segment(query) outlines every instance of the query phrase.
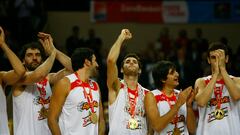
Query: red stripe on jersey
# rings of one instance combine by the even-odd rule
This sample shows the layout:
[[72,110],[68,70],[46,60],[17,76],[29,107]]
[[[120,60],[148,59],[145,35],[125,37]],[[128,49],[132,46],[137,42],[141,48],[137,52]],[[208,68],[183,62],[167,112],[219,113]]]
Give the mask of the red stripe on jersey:
[[124,88],[124,84],[122,82],[120,87],[121,89]]
[[155,98],[157,103],[164,100],[165,98],[164,99],[162,95],[156,95]]
[[166,100],[172,101],[176,101],[176,96],[175,95],[177,95],[176,91],[175,93],[174,91],[175,94],[172,95],[174,96],[169,97],[168,97],[162,93],[163,94],[157,95],[155,97],[157,103],[161,101],[168,101]]
[[[224,80],[222,78],[221,80],[217,80],[216,83],[220,84],[224,84]],[[205,81],[206,86],[209,82],[210,82],[211,78],[206,80]]]
[[75,80],[75,81],[71,83],[71,89],[69,90],[73,90],[75,87],[80,87],[81,85],[79,80]]
[[144,90],[144,94],[146,95],[149,91],[150,90]]
[[76,80],[75,81],[71,83],[71,89],[69,90],[72,90],[76,87],[90,87],[91,89],[92,90],[97,91],[98,90],[98,86],[96,82],[91,81],[91,84],[93,85],[88,84],[90,83],[83,82],[78,79]]
[[96,82],[91,81],[92,85],[92,87],[90,84],[90,88],[95,91],[99,90],[98,89],[98,86]]

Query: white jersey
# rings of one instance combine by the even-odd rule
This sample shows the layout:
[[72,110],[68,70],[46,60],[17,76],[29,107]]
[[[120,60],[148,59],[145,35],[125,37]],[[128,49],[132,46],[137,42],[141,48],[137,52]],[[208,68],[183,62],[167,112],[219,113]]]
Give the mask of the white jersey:
[[[177,102],[172,100],[168,101],[164,98],[163,92],[157,89],[154,90],[150,92],[154,93],[153,94],[156,100],[159,113],[160,113],[160,116],[162,116],[169,112],[171,108],[171,107],[168,102],[170,102],[172,106],[173,105]],[[178,121],[177,122],[177,128],[181,131],[181,135],[189,135],[186,123],[187,114],[187,110],[186,103],[182,105],[179,110],[177,116]],[[175,127],[175,124],[172,122],[171,122],[159,133],[155,131],[154,130],[154,135],[172,135]],[[180,91],[176,90],[173,90],[177,98],[178,96],[178,95]],[[160,120],[159,123],[161,122]]]
[[[238,111],[238,107],[240,103],[240,101],[234,102],[229,94],[229,93],[226,86],[225,87],[224,82],[225,81],[221,80],[216,82],[215,87],[216,90],[220,90],[222,94],[221,99],[222,103],[220,108],[225,112],[224,118],[220,120],[216,119],[214,116],[214,112],[216,108],[217,102],[214,92],[212,94],[211,98],[208,102],[208,104],[204,107],[198,107],[199,111],[199,119],[197,131],[197,135],[235,135],[240,133],[240,116]],[[211,76],[210,76],[202,78],[205,80],[206,85],[208,84],[211,78]]]
[[1,85],[0,86],[0,135],[9,135],[10,133],[9,134],[8,123],[7,113],[6,102],[6,97],[3,89]]
[[[62,135],[98,135],[98,122],[94,124],[91,120],[90,116],[91,116],[92,113],[96,113],[99,119],[99,110],[100,100],[99,89],[97,84],[95,81],[91,80],[90,79],[88,83],[83,82],[79,80],[75,73],[70,75],[66,76],[70,81],[71,85],[71,87],[70,91],[62,108],[62,110],[61,114],[59,118],[59,125]],[[91,99],[86,96],[87,93],[92,95]]]
[[137,98],[135,111],[136,115],[135,115],[134,119],[136,119],[138,123],[138,127],[135,129],[131,129],[129,126],[129,121],[131,117],[129,112],[130,108],[129,106],[128,91],[127,85],[125,84],[123,80],[121,82],[121,87],[119,91],[118,95],[114,103],[110,105],[109,106],[109,135],[146,135],[147,133],[147,124],[145,115],[144,102],[144,97],[146,93],[148,90],[144,88],[139,84],[138,85],[138,96]]
[[50,101],[50,97],[52,93],[49,82],[46,78],[40,82],[36,83],[32,85],[27,85],[24,91],[18,96],[13,96],[13,112],[14,130],[14,134],[17,135],[51,135],[51,133],[48,127],[47,122],[47,113]]

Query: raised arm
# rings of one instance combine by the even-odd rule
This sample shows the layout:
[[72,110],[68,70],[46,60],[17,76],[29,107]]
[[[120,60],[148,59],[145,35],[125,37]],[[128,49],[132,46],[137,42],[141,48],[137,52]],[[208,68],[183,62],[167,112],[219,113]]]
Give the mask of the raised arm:
[[50,50],[47,50],[47,54],[49,54],[49,52],[51,52],[54,47],[57,51],[56,58],[68,71],[73,72],[72,67],[71,58],[67,56],[67,55],[55,48],[53,43],[53,39],[50,34],[42,33],[44,32],[39,32],[38,36],[44,41],[49,42],[48,44],[51,46]]
[[61,70],[56,73],[52,73],[48,74],[49,83],[52,84],[54,84],[61,79],[67,75],[71,74],[73,72],[71,72],[65,68]]
[[211,97],[212,94],[214,89],[215,84],[217,80],[217,78],[219,74],[219,69],[218,62],[219,60],[217,55],[215,52],[214,56],[211,56],[213,57],[209,59],[215,59],[214,64],[213,62],[211,69],[212,67],[212,78],[208,84],[206,86],[205,82],[206,81],[201,78],[197,79],[195,83],[195,89],[198,88],[198,92],[195,98],[196,101],[199,106],[202,107],[206,106]]
[[50,34],[42,33],[44,32],[39,32],[38,37],[42,40],[39,40],[43,43],[41,44],[46,44],[50,47],[46,48],[45,47],[46,53],[48,56],[52,51],[54,48],[56,51],[56,58],[65,68],[61,70],[56,73],[50,73],[48,76],[48,77],[50,84],[53,84],[64,77],[65,76],[73,72],[72,68],[71,59],[66,55],[55,48],[53,44],[53,40]]
[[121,47],[123,43],[126,39],[131,39],[132,37],[132,35],[128,29],[123,29],[115,42],[109,52],[107,59],[107,84],[109,92],[109,103],[112,104],[115,100],[117,96],[118,92],[120,88],[120,83],[118,79],[118,72],[117,65],[116,63],[119,56]]
[[179,94],[178,99],[176,103],[170,110],[170,111],[165,114],[161,116],[160,115],[158,109],[156,100],[152,92],[148,92],[145,97],[144,104],[146,112],[147,119],[149,120],[149,123],[151,127],[152,127],[154,131],[159,132],[160,132],[173,120],[181,106],[185,103],[192,89],[193,88],[189,87],[183,91]]
[[60,126],[59,128],[58,121],[63,106],[70,89],[70,81],[65,77],[56,83],[53,88],[53,94],[51,98],[50,106],[49,107],[48,120],[48,124],[51,131],[52,135],[61,135]]
[[7,45],[5,41],[5,35],[3,30],[1,26],[0,28],[0,47],[1,47],[3,51],[6,55],[10,62],[13,68],[13,70],[6,72],[1,72],[3,82],[5,83],[3,84],[9,85],[13,84],[19,80],[25,73],[25,69],[22,63],[19,59],[14,53]]
[[234,77],[235,78],[230,78],[230,77],[226,69],[226,60],[227,58],[225,57],[224,50],[220,49],[218,50],[217,51],[219,58],[219,65],[220,73],[222,76],[229,93],[231,97],[234,101],[238,101],[240,98],[240,78]]

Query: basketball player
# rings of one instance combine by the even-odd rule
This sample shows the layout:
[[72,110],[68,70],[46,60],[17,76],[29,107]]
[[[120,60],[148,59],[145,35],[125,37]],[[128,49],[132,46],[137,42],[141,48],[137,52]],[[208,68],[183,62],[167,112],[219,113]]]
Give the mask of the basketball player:
[[190,86],[181,92],[175,89],[179,84],[178,77],[179,79],[179,75],[176,70],[176,66],[172,62],[168,61],[160,61],[154,66],[152,73],[155,85],[158,88],[150,92],[145,96],[145,105],[147,117],[150,125],[154,131],[154,135],[164,135],[168,134],[177,135],[182,135],[180,134],[188,135],[189,133],[194,134],[196,130],[196,122],[194,113],[192,107],[192,103],[196,94]]
[[212,134],[223,135],[229,134],[228,135],[240,134],[240,116],[238,113],[238,107],[240,103],[239,98],[240,100],[240,78],[229,75],[226,68],[226,63],[227,65],[229,59],[228,50],[227,46],[220,42],[214,42],[210,44],[208,51],[208,56],[207,58],[208,62],[211,66],[212,75],[211,75],[197,79],[195,83],[195,87],[199,89],[199,91],[195,98],[198,105],[199,113],[199,121],[197,131],[197,135],[208,135]]
[[123,73],[123,79],[119,79],[118,77],[117,60],[119,56],[121,47],[122,47],[124,41],[132,38],[131,32],[127,29],[123,29],[115,42],[109,52],[107,60],[107,83],[109,95],[109,135],[146,135],[148,132],[148,127],[145,115],[144,102],[144,97],[148,90],[141,86],[138,82],[139,75],[141,74],[141,65],[139,57],[135,54],[130,54],[126,55],[122,62],[121,67],[121,73]]
[[48,121],[49,126],[53,135],[104,135],[105,125],[103,117],[103,112],[100,94],[100,90],[97,82],[89,78],[98,76],[98,70],[97,72],[98,64],[94,53],[92,50],[85,48],[80,48],[75,50],[71,58],[72,62],[72,67],[75,72],[65,77],[55,84],[53,91],[53,95],[51,99]]

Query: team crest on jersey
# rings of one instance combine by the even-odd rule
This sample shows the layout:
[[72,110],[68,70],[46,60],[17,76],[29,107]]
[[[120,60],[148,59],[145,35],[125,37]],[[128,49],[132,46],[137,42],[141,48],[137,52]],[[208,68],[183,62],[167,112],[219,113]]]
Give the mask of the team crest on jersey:
[[[212,98],[208,103],[208,107],[216,106],[218,102],[216,98]],[[230,100],[229,96],[225,96],[223,97],[222,97],[220,102],[223,104],[224,103],[229,103],[230,101]]]
[[[85,110],[87,111],[88,110],[92,107],[91,106],[88,102],[83,102],[83,101],[79,103],[77,107],[77,110],[81,112]],[[97,101],[95,99],[92,103],[94,108],[98,108],[98,106],[99,106]]]
[[[185,116],[183,115],[179,115],[177,118],[177,122],[185,122]],[[174,124],[174,121],[171,121],[171,124]]]
[[50,102],[50,96],[46,99],[41,98],[43,97],[38,96],[35,98],[34,99],[33,103],[36,105],[41,105],[42,106],[40,110],[38,111],[39,115],[38,116],[38,120],[42,120],[47,118],[47,114],[49,109],[48,107],[44,107],[44,105],[48,105]]
[[45,104],[49,104],[50,102],[50,96],[46,99],[44,99],[39,96],[35,97],[37,98],[34,98],[33,102],[35,105],[39,105],[40,103],[40,105]]
[[[142,107],[138,107],[137,109],[136,107],[136,114],[135,115],[143,117],[145,117],[145,112],[143,108]],[[130,106],[125,106],[124,111],[128,113],[129,113],[130,116]]]

